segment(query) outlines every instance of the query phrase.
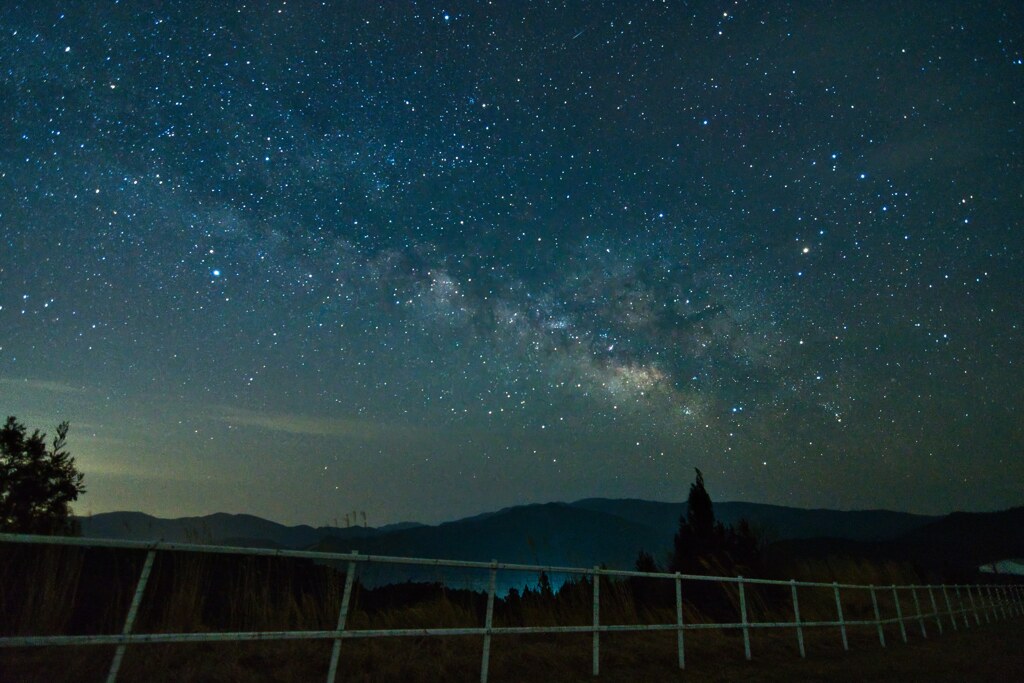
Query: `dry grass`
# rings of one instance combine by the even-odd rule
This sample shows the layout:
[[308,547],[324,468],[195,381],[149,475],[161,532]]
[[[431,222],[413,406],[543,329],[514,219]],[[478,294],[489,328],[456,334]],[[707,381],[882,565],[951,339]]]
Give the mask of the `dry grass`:
[[[792,628],[752,631],[753,662],[745,662],[740,631],[703,630],[686,632],[687,672],[678,672],[675,633],[614,633],[601,635],[601,681],[752,680],[1024,680],[1024,640],[1016,620],[952,630],[947,622],[940,638],[933,621],[925,622],[929,639],[923,638],[917,621],[908,622],[908,644],[903,644],[897,625],[886,626],[887,649],[881,649],[874,626],[849,626],[850,652],[843,652],[837,628],[806,629],[807,660],[800,660]],[[331,629],[336,623],[344,577],[333,569],[295,560],[168,553],[159,553],[135,629],[140,632],[169,632]],[[51,547],[0,546],[0,630],[4,635],[119,632],[144,555],[138,552]],[[285,642],[139,645],[128,648],[119,681],[300,681],[325,679],[332,642],[289,641]],[[399,681],[478,680],[482,648],[480,636],[346,639],[338,681]],[[356,588],[348,621],[349,629],[472,627],[482,625],[486,599],[474,591],[408,585],[389,589]],[[493,636],[491,681],[591,681],[591,634]],[[91,647],[0,650],[0,681],[104,681],[114,647]],[[586,582],[568,585],[553,599],[530,594],[517,601],[497,601],[494,625],[589,625],[592,614],[591,587]],[[640,600],[628,582],[601,581],[601,621],[605,624],[673,623],[675,607],[660,594]],[[846,560],[786,567],[796,578],[882,585],[922,582],[908,567]],[[736,586],[707,590],[684,582],[686,622],[740,621]],[[748,586],[746,596],[752,621],[788,621],[793,618],[789,587]],[[800,589],[801,616],[804,620],[836,618],[832,589]],[[867,591],[844,591],[842,604],[848,620],[873,617]],[[883,613],[894,613],[891,592],[878,593]]]

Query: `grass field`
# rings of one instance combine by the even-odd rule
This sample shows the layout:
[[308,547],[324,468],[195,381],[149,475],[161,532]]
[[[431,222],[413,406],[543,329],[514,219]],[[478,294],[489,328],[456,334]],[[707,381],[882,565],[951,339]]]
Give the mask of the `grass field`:
[[[754,660],[744,661],[740,639],[713,635],[689,638],[688,663],[683,673],[675,667],[674,637],[664,634],[659,636],[613,635],[602,639],[602,672],[598,680],[615,683],[642,681],[808,681],[837,682],[874,681],[1024,682],[1024,630],[1019,619],[923,639],[913,634],[907,644],[896,642],[883,649],[872,634],[851,638],[851,651],[843,652],[834,634],[822,633],[809,637],[808,659],[800,660],[794,642],[779,635],[754,637]],[[119,681],[225,681],[323,681],[331,647],[325,643],[268,643],[255,645],[138,646],[130,648]],[[475,681],[479,678],[480,642],[479,637],[345,643],[338,681]],[[523,681],[591,681],[589,636],[494,638],[490,680],[498,682]],[[75,648],[71,650],[26,650],[5,654],[0,680],[46,683],[53,681],[104,681],[113,648]]]
[[[933,620],[926,621],[927,639],[916,621],[907,620],[908,643],[903,643],[896,624],[885,627],[887,647],[881,648],[875,627],[849,627],[850,651],[844,653],[836,627],[805,629],[807,658],[800,659],[793,629],[753,630],[751,662],[745,661],[740,631],[687,631],[685,672],[678,671],[675,633],[614,633],[601,635],[601,681],[1024,681],[1024,617],[952,629],[947,620],[940,636]],[[168,632],[334,628],[344,577],[333,569],[299,561],[162,553],[157,560],[135,631]],[[143,555],[129,551],[0,547],[0,630],[4,635],[119,632]],[[317,681],[326,678],[331,642],[285,642],[154,645],[134,645],[128,648],[119,681]],[[478,681],[483,643],[480,635],[349,640],[344,642],[338,681]],[[354,594],[349,629],[481,626],[486,600],[480,592],[410,584],[387,588],[359,588]],[[492,681],[591,681],[591,634],[493,636],[490,673]],[[0,681],[104,681],[113,653],[113,646],[0,650]],[[495,625],[588,625],[592,609],[590,585],[582,582],[545,596],[533,593],[495,603]],[[672,623],[675,617],[672,601],[628,582],[602,581],[601,620],[603,624]],[[844,560],[822,565],[785,567],[797,578],[883,584],[920,581],[908,567]],[[694,585],[684,608],[686,622],[738,621],[736,596],[725,589],[699,596]],[[748,603],[752,621],[789,621],[792,617],[787,587],[748,588]],[[800,594],[802,619],[834,619],[835,600],[829,589],[807,589]],[[847,619],[870,618],[866,594],[843,594]],[[879,601],[884,615],[895,609],[883,593]]]

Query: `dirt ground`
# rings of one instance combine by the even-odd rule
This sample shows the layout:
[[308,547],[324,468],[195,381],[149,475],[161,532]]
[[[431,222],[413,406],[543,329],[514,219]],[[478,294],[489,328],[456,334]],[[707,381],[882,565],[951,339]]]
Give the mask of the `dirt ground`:
[[902,643],[898,629],[887,630],[887,647],[881,648],[876,634],[870,632],[850,633],[850,651],[845,652],[833,642],[840,639],[834,629],[809,634],[806,660],[799,657],[794,638],[788,643],[756,634],[753,639],[753,660],[744,661],[740,640],[735,657],[698,658],[695,652],[685,671],[654,678],[635,678],[626,671],[609,670],[600,677],[602,681],[654,680],[726,682],[741,681],[747,682],[796,681],[839,683],[870,682],[951,682],[1024,683],[1024,620],[1018,618],[952,631],[947,626],[943,635],[938,635],[933,624],[928,625],[928,638],[923,638],[916,624],[908,624],[908,643]]
[[[908,642],[903,644],[898,627],[886,628],[887,647],[882,648],[873,627],[850,627],[850,650],[844,653],[835,627],[806,630],[807,658],[799,658],[795,635],[792,631],[753,631],[751,661],[745,661],[740,633],[687,632],[685,671],[676,668],[675,634],[605,634],[601,640],[601,677],[590,676],[590,635],[495,639],[492,648],[491,682],[496,683],[532,681],[623,683],[677,681],[739,682],[803,681],[828,683],[879,682],[1024,682],[1024,617],[952,630],[948,625],[940,636],[933,623],[928,624],[928,638],[922,637],[918,624],[908,621]],[[136,646],[130,649],[119,681],[130,683],[137,681],[264,681],[276,683],[324,680],[330,642],[316,644],[274,643],[233,646],[205,644],[190,646]],[[480,643],[476,637],[463,639],[405,639],[388,643],[346,642],[337,681],[354,683],[460,681],[479,681]],[[72,648],[0,653],[0,682],[104,681],[113,648]]]

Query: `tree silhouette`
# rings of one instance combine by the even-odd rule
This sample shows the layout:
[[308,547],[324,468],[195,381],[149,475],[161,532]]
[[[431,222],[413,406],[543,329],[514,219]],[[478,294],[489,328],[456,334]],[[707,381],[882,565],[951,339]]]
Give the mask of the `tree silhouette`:
[[680,517],[678,530],[673,540],[673,551],[668,570],[691,574],[720,573],[743,569],[758,569],[760,550],[756,535],[747,520],[741,519],[736,527],[726,526],[716,520],[712,500],[705,487],[703,475],[700,469],[695,469],[696,479],[690,486],[686,515]]
[[638,553],[635,563],[634,569],[639,572],[654,573],[661,571],[658,567],[653,555],[641,549]]
[[705,487],[701,469],[695,468],[696,478],[690,487],[687,505],[687,520],[696,538],[703,543],[710,544],[715,533],[715,517],[712,500]]
[[729,553],[733,561],[739,569],[754,570],[760,569],[760,544],[756,533],[747,519],[743,518],[738,521],[735,527],[730,529],[729,540]]
[[[668,581],[638,577],[632,576],[628,580],[636,604],[650,608],[666,604],[674,597],[672,593],[674,586]],[[653,556],[642,549],[638,553],[634,567],[635,571],[649,573],[662,572]]]
[[714,549],[716,523],[711,499],[705,488],[703,476],[700,469],[695,469],[696,479],[690,486],[686,515],[680,517],[678,530],[673,540],[673,552],[669,567],[670,571],[692,574],[703,573],[701,559]]
[[547,599],[553,597],[553,592],[550,580],[546,572],[542,571],[541,572],[538,578],[538,591],[541,597]]
[[0,431],[0,531],[19,533],[64,534],[77,534],[78,526],[71,513],[70,504],[84,491],[83,475],[76,470],[74,458],[65,449],[69,426],[66,421],[58,425],[51,447],[47,448],[46,435],[36,430],[28,436],[25,426],[10,415]]

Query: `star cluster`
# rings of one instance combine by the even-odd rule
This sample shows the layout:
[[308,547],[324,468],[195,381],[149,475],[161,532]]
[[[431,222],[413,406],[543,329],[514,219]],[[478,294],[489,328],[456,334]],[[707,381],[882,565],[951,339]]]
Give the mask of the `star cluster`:
[[370,522],[435,521],[505,505],[600,495],[680,500],[695,465],[704,469],[715,497],[809,506],[884,507],[930,512],[1018,505],[1024,475],[1021,372],[1024,53],[1021,8],[1009,1],[978,8],[944,2],[785,4],[759,8],[738,2],[308,3],[128,3],[105,0],[96,4],[25,3],[0,17],[0,146],[0,407],[37,427],[71,420],[71,444],[90,488],[78,510],[142,509],[165,516],[241,510],[288,522],[322,523],[345,510],[367,510]]

